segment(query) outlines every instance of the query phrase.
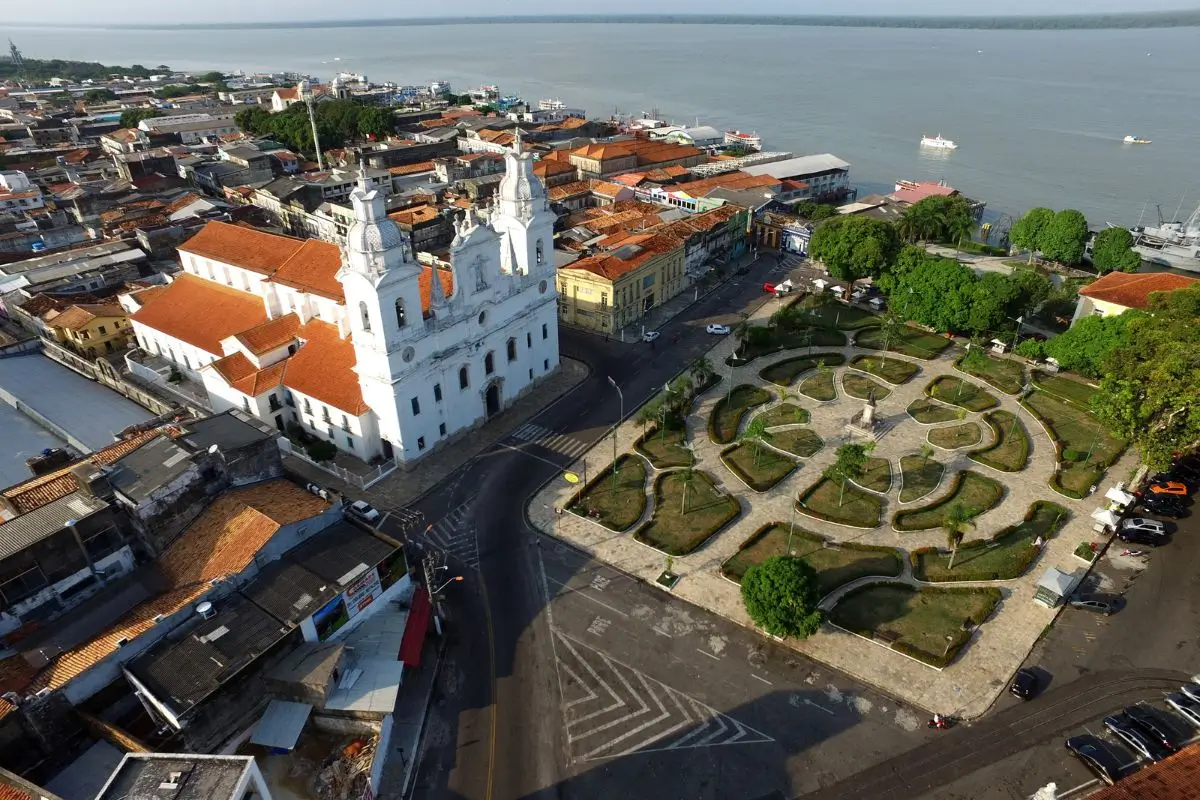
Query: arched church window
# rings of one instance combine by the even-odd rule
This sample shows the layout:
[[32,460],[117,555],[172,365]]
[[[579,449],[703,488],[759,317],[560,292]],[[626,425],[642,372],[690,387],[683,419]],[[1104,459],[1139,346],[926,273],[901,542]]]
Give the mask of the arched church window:
[[395,305],[397,321],[398,326],[402,328],[406,326],[406,312],[403,298],[397,298]]
[[462,366],[459,371],[459,379],[460,389],[466,389],[469,385],[469,372],[467,366]]
[[507,343],[507,358],[509,362],[515,361],[517,357],[517,347],[515,338],[510,338]]
[[360,317],[363,330],[368,332],[371,331],[371,325],[369,313],[367,305],[364,301],[360,301],[359,306]]
[[544,247],[542,239],[538,239],[536,243],[536,263],[539,265],[543,263],[544,257]]
[[484,363],[485,369],[485,374],[490,375],[494,372],[494,355],[491,351],[486,354]]

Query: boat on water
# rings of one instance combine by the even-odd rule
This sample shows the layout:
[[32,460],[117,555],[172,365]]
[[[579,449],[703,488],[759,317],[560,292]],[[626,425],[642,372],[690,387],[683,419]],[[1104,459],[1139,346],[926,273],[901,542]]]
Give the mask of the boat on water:
[[743,146],[749,149],[757,152],[762,150],[762,140],[760,136],[755,133],[749,133],[738,130],[727,130],[724,136],[724,144],[727,146]]
[[1156,226],[1146,226],[1138,225],[1131,229],[1134,239],[1133,249],[1147,262],[1155,265],[1195,272],[1200,272],[1200,207],[1197,207],[1186,221],[1161,222]]
[[951,140],[943,138],[940,133],[933,137],[923,135],[921,142],[921,146],[934,149],[951,150],[957,149],[956,143]]
[[1148,144],[1152,143],[1151,140],[1145,139],[1135,135],[1126,135],[1122,141],[1126,144]]

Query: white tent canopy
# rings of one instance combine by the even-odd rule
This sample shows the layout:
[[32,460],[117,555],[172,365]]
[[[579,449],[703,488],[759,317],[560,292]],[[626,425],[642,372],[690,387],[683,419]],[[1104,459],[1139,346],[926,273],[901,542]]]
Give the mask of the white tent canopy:
[[1108,509],[1098,508],[1092,512],[1091,517],[1107,527],[1114,528],[1119,524],[1119,516],[1113,511]]
[[1136,499],[1134,495],[1125,491],[1118,486],[1109,489],[1105,495],[1106,498],[1123,506],[1130,506]]

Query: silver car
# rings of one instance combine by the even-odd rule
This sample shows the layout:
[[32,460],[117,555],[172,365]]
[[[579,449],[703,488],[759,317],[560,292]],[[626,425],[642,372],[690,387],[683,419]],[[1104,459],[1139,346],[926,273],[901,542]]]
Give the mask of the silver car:
[[1187,697],[1196,703],[1200,703],[1200,684],[1193,679],[1192,683],[1185,684],[1181,688],[1182,693]]
[[1165,702],[1178,714],[1196,728],[1200,728],[1200,703],[1183,694],[1177,693],[1172,693],[1165,695]]
[[1136,517],[1121,521],[1121,530],[1135,530],[1153,535],[1166,535],[1166,530],[1165,525],[1160,521],[1147,518]]

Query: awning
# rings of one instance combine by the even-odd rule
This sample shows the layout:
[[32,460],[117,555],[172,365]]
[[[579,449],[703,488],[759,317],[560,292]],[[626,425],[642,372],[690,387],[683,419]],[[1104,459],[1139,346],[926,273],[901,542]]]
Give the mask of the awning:
[[1114,528],[1118,525],[1119,521],[1118,515],[1112,511],[1107,509],[1098,508],[1092,512],[1091,517],[1107,527]]
[[406,667],[413,668],[419,666],[422,652],[432,610],[429,594],[424,587],[418,587],[413,597],[399,653],[399,658]]
[[312,710],[311,704],[274,699],[270,701],[269,705],[253,731],[250,743],[277,749],[290,750],[294,749]]
[[1075,582],[1074,576],[1064,572],[1055,568],[1050,568],[1043,576],[1038,585],[1038,589],[1045,589],[1052,592],[1057,596],[1061,598],[1069,594],[1073,587]]
[[1134,495],[1118,487],[1112,487],[1105,494],[1106,498],[1123,506],[1127,506],[1133,503],[1137,499]]

